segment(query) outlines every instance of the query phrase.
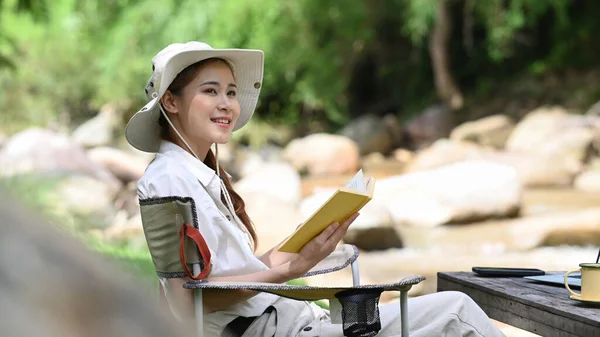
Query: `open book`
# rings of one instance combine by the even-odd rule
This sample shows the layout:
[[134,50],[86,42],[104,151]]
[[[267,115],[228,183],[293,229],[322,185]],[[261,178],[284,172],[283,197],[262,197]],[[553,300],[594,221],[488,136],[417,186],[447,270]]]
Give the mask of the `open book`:
[[375,181],[373,177],[364,178],[362,170],[361,169],[345,187],[340,188],[315,212],[300,226],[296,230],[282,245],[278,251],[293,253],[299,252],[303,246],[319,234],[333,222],[341,223],[363,207],[372,199],[374,189]]

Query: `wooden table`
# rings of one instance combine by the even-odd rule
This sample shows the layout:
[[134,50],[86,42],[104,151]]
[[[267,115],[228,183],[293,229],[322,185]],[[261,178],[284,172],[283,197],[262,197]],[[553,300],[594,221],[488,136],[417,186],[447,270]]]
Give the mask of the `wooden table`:
[[494,278],[477,276],[471,272],[439,272],[437,291],[446,291],[451,290],[460,291],[470,296],[485,312],[491,318],[545,337],[572,336],[583,336],[587,337],[600,336],[600,307],[591,307],[570,299],[568,291],[564,287],[542,284],[535,281],[522,278]]

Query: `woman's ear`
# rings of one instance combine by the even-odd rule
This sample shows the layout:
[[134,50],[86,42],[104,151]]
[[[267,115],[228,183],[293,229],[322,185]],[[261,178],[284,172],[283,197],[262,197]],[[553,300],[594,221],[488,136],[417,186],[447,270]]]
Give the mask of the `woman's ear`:
[[170,91],[166,91],[162,98],[161,97],[161,102],[163,106],[167,113],[178,113],[178,109],[175,100],[176,102],[176,97]]

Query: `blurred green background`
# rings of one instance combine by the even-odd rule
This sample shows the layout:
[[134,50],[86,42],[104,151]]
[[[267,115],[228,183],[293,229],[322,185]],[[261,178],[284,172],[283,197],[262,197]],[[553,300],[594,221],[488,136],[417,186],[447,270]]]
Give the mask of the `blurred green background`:
[[[3,112],[0,130],[11,132],[33,125],[55,124],[72,126],[94,115],[102,105],[110,102],[121,106],[125,121],[144,101],[143,86],[151,72],[150,58],[169,43],[196,40],[204,41],[218,48],[257,48],[265,51],[265,80],[257,113],[261,118],[288,124],[302,122],[305,115],[318,122],[318,127],[329,131],[338,129],[354,117],[369,113],[381,115],[392,112],[402,120],[411,117],[436,100],[445,100],[435,82],[436,72],[449,72],[457,90],[465,97],[459,118],[468,119],[470,111],[501,94],[506,101],[527,93],[529,98],[554,103],[589,105],[596,99],[598,89],[575,83],[567,98],[563,88],[548,92],[545,81],[551,75],[595,68],[600,51],[596,36],[600,25],[596,16],[600,8],[598,1],[570,0],[452,0],[345,0],[332,1],[226,0],[220,1],[198,0],[104,0],[2,0],[0,5],[0,108]],[[436,41],[448,62],[441,68],[432,67],[432,40]],[[432,36],[438,27],[446,37],[437,40]],[[441,17],[435,11],[440,7],[445,8]],[[515,83],[523,90],[514,93]]]

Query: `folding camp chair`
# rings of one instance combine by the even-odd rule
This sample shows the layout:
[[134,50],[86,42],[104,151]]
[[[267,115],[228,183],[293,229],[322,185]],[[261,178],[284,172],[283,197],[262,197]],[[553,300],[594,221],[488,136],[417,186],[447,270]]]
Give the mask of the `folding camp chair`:
[[[407,304],[408,292],[412,286],[424,280],[423,276],[416,275],[405,277],[395,283],[371,285],[360,285],[357,259],[359,254],[356,247],[346,244],[339,247],[328,257],[303,276],[306,277],[333,272],[351,266],[354,285],[347,287],[308,286],[249,282],[209,282],[202,279],[192,280],[185,283],[183,288],[194,289],[195,320],[198,337],[203,335],[203,315],[202,290],[207,289],[218,289],[222,290],[243,289],[269,293],[296,300],[308,301],[329,300],[333,323],[342,323],[345,336],[373,336],[379,322],[379,314],[377,306],[380,294],[384,291],[400,291],[400,317],[403,337],[408,337],[408,315]],[[205,271],[197,240],[191,238],[194,228],[198,228],[194,202],[192,198],[171,197],[167,198],[140,200],[141,212],[146,240],[159,277],[184,277],[188,275],[187,270],[196,278]]]

